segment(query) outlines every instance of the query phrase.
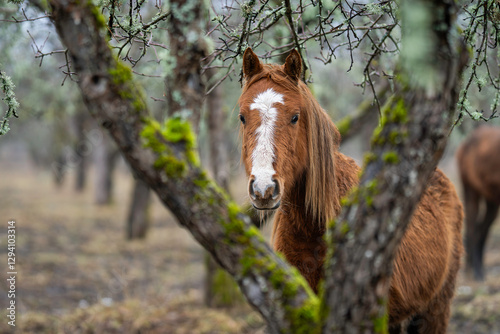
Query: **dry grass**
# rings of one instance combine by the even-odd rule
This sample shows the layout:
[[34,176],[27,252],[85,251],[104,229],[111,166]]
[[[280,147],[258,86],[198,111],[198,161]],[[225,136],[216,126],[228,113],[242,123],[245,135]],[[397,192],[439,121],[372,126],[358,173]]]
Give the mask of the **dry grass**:
[[[24,164],[8,164],[3,159],[0,163],[0,245],[5,245],[6,224],[9,219],[15,219],[17,227],[17,268],[18,272],[17,291],[17,333],[170,333],[174,334],[221,333],[263,333],[263,322],[259,315],[246,306],[229,309],[208,309],[202,303],[203,265],[203,251],[186,231],[180,228],[156,199],[151,210],[153,225],[146,241],[125,241],[125,220],[131,184],[130,174],[123,170],[116,174],[113,206],[94,206],[91,183],[85,193],[75,194],[69,181],[60,190],[54,187],[50,173],[36,171]],[[497,221],[488,244],[487,263],[487,281],[483,284],[468,282],[461,275],[459,279],[459,292],[455,300],[450,333],[500,333],[500,225]],[[2,314],[0,333],[9,333],[13,331]],[[3,308],[8,301],[3,283],[0,292],[0,304]],[[0,269],[0,279],[5,282],[6,269]],[[6,259],[6,248],[1,246],[2,259]]]

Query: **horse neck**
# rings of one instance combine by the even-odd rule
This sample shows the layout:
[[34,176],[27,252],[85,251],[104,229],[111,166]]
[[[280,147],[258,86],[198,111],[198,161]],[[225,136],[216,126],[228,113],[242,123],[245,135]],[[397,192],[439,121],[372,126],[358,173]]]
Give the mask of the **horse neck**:
[[288,228],[292,229],[296,232],[306,237],[315,237],[324,233],[325,228],[324,217],[316,217],[309,209],[305,207],[306,193],[307,171],[303,172],[294,183],[293,187],[285,190],[282,199],[282,205],[275,215],[275,224],[274,229],[277,228],[276,224],[284,224]]

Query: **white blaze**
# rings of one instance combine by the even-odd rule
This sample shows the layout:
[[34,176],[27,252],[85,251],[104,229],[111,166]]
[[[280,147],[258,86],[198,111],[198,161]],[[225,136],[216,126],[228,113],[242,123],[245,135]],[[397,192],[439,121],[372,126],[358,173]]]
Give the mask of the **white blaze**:
[[252,154],[252,169],[251,173],[255,178],[255,184],[258,189],[265,190],[267,185],[272,183],[272,176],[276,173],[273,167],[274,155],[274,127],[277,116],[277,109],[273,107],[273,104],[278,103],[284,104],[283,99],[283,95],[276,92],[272,89],[269,89],[264,92],[257,95],[250,107],[251,110],[258,110],[261,118],[261,123],[259,127],[256,131],[257,139],[257,144]]

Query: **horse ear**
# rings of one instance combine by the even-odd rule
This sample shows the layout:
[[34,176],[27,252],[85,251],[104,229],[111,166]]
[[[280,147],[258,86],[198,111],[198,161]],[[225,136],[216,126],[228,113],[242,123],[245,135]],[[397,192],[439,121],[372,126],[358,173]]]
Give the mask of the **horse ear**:
[[263,67],[257,55],[253,52],[251,48],[250,47],[245,50],[243,57],[243,72],[245,79],[249,79],[250,78],[261,71]]
[[299,80],[302,70],[302,62],[301,57],[298,51],[294,49],[288,56],[286,59],[284,66],[285,73],[292,78],[297,81]]

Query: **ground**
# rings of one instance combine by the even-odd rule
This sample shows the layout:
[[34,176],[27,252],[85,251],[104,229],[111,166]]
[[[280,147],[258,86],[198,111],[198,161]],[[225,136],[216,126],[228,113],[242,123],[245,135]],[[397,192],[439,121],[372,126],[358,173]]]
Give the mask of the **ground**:
[[[146,241],[125,241],[125,223],[132,179],[124,167],[116,174],[113,205],[97,207],[93,202],[92,183],[88,182],[86,191],[78,194],[72,190],[72,171],[68,173],[65,184],[60,188],[55,187],[50,172],[32,168],[30,163],[14,163],[0,152],[0,251],[4,269],[0,266],[0,305],[4,313],[8,300],[6,286],[7,221],[13,219],[16,223],[16,269],[18,273],[16,284],[16,333],[166,333],[170,334],[233,333],[265,333],[264,325],[260,316],[247,305],[225,309],[210,309],[203,305],[204,252],[187,231],[179,228],[175,221],[155,198],[151,211],[152,226]],[[496,222],[488,243],[486,259],[487,281],[481,284],[468,281],[460,274],[449,333],[500,333],[500,221]],[[0,323],[0,333],[14,332],[3,314]]]

